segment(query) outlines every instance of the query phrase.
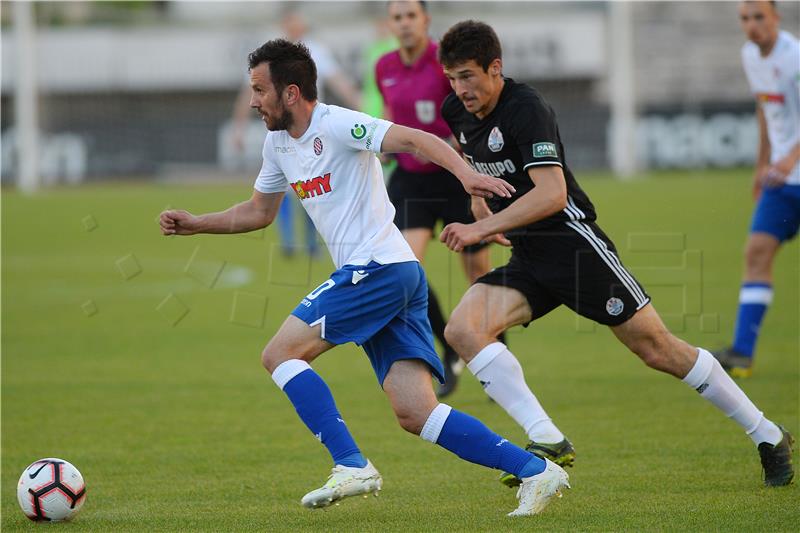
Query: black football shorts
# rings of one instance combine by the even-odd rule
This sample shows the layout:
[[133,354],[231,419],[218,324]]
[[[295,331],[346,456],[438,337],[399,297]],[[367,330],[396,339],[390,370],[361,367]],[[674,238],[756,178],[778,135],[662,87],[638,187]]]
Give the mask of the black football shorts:
[[620,261],[614,244],[594,222],[571,221],[559,224],[548,230],[537,230],[526,236],[514,238],[515,245],[509,263],[493,270],[478,279],[476,283],[509,287],[521,292],[527,299],[532,311],[532,320],[536,320],[563,304],[582,316],[601,324],[615,326],[625,322],[649,302],[650,298],[642,287]]
[[[435,229],[437,221],[441,220],[445,226],[454,222],[468,224],[474,222],[470,206],[470,198],[457,178],[445,170],[431,173],[418,173],[405,171],[398,166],[392,174],[388,187],[389,198],[396,210],[394,223],[401,230],[419,228]],[[475,244],[465,248],[464,253],[472,253],[486,246],[486,244]]]

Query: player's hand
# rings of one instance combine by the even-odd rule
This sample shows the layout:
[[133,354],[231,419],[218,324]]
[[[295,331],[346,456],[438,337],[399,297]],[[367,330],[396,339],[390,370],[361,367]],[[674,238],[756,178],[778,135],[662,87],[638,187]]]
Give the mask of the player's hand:
[[447,247],[453,251],[460,252],[467,246],[481,242],[483,238],[480,232],[476,229],[475,224],[471,224],[451,223],[446,226],[440,235],[440,241],[446,244]]
[[784,186],[787,179],[798,162],[795,157],[791,154],[781,159],[774,164],[767,167],[766,172],[763,174],[762,181],[764,187],[773,188]]
[[510,198],[515,191],[514,187],[504,180],[475,172],[471,169],[466,173],[460,177],[460,181],[467,192],[471,195],[483,198],[493,198],[495,195],[506,198]]
[[511,241],[507,238],[501,233],[496,233],[498,234],[491,235],[478,242],[488,244],[492,243],[496,243],[503,246],[507,247],[511,247],[512,245]]
[[198,233],[199,229],[199,218],[183,210],[169,210],[161,213],[159,219],[160,227],[163,235],[192,235]]
[[765,188],[777,188],[785,185],[788,173],[786,172],[776,164],[769,167],[761,176],[761,185]]

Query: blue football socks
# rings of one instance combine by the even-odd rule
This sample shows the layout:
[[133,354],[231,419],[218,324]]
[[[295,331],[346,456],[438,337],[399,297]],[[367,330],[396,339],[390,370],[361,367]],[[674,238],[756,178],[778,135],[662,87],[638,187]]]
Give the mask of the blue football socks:
[[761,324],[767,309],[772,300],[773,293],[771,284],[764,282],[744,282],[740,294],[733,349],[740,354],[751,357],[753,356]]
[[[455,410],[444,404],[439,404],[432,414],[421,435],[424,439],[433,441],[440,446],[454,453],[463,459],[474,463],[512,473],[521,479],[543,472],[546,465],[543,460],[515,445],[493,432],[480,421],[473,417]],[[435,429],[439,429],[438,436]]]
[[337,408],[329,388],[317,373],[309,367],[291,378],[282,388],[285,392],[302,420],[315,436],[325,445],[332,457],[335,464],[345,466],[362,468],[366,466],[367,462],[360,451],[343,420]]

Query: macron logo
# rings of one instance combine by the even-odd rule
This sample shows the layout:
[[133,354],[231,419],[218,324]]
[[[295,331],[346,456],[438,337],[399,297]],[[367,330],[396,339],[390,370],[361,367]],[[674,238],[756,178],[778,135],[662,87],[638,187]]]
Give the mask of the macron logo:
[[361,271],[353,271],[352,278],[352,284],[356,284],[364,278],[370,275],[363,270],[359,270]]

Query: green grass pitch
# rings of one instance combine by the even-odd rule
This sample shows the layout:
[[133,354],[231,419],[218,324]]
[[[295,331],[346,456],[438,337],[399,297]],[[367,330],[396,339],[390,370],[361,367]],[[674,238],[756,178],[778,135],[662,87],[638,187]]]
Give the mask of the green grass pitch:
[[[577,448],[576,468],[569,470],[573,489],[537,517],[510,519],[504,515],[515,507],[514,492],[496,483],[497,473],[467,463],[400,430],[362,352],[350,344],[323,355],[314,366],[328,382],[357,441],[385,477],[380,498],[352,499],[327,511],[310,511],[299,506],[301,495],[324,482],[330,467],[328,455],[307,430],[259,363],[260,350],[300,298],[326,279],[333,266],[327,257],[317,261],[281,259],[274,229],[243,236],[161,237],[155,217],[167,204],[197,212],[221,209],[250,195],[250,185],[240,183],[224,185],[92,185],[26,197],[4,190],[2,214],[2,531],[327,531],[771,531],[796,531],[800,522],[800,493],[797,486],[768,490],[762,486],[757,451],[741,430],[679,381],[646,368],[602,327],[593,327],[562,307],[527,329],[511,330],[508,342],[521,361],[532,389]],[[627,183],[603,175],[578,177],[599,210],[599,223],[617,243],[623,260],[645,285],[670,326],[689,342],[713,349],[729,341],[734,321],[744,242],[750,218],[749,170],[658,174]],[[754,376],[741,385],[768,416],[800,434],[800,259],[796,240],[781,251],[775,266],[775,299],[764,324]],[[32,461],[49,455],[70,460],[81,470],[88,484],[88,500],[73,523],[47,526],[30,523],[17,508],[15,485],[21,472]],[[501,409],[487,400],[476,380],[467,374],[449,403],[484,420],[493,429],[522,445],[525,435]],[[466,288],[457,257],[433,243],[426,264],[429,278],[449,312]],[[509,253],[498,247],[492,251],[495,265]]]

